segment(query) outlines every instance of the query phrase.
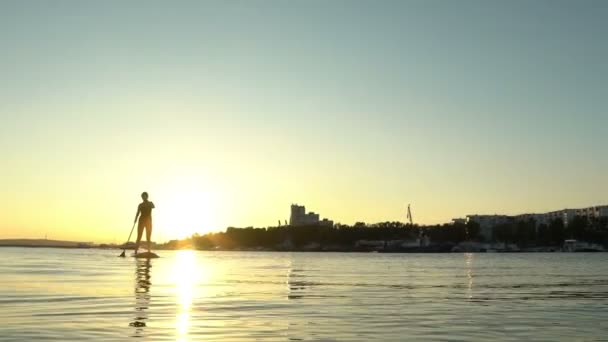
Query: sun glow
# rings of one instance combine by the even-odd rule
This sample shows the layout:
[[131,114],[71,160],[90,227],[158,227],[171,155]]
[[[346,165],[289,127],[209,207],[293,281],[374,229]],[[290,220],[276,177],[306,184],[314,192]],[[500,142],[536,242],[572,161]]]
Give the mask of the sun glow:
[[182,180],[160,191],[155,196],[155,203],[156,207],[155,211],[156,225],[158,227],[163,239],[167,240],[172,239],[181,239],[190,236],[195,233],[203,234],[218,229],[217,216],[217,204],[218,196],[211,186],[203,186],[200,180],[196,179]]

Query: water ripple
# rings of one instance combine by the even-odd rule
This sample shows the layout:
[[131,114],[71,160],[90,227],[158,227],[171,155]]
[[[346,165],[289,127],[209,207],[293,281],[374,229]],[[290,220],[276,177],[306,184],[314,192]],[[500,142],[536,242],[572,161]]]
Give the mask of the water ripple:
[[132,339],[160,341],[407,341],[486,341],[491,340],[516,341],[605,340],[604,324],[608,316],[608,254],[407,254],[216,252],[161,251],[162,258],[150,261],[116,257],[116,251],[89,250],[35,249],[22,258],[23,251],[17,248],[0,248],[0,260],[11,261],[0,265],[0,341],[76,341],[89,340],[122,341]]

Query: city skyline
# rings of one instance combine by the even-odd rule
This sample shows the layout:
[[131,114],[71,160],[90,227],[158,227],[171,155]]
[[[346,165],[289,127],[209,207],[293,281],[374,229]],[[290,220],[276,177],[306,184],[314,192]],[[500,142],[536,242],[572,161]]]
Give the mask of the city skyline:
[[603,42],[608,3],[555,1],[489,3],[481,1],[294,2],[183,1],[178,4],[56,1],[51,4],[8,1],[0,3],[0,40],[3,44],[0,66],[0,154],[4,160],[0,173],[0,238],[39,238],[46,234],[58,239],[120,243],[130,226],[142,191],[148,191],[157,208],[153,214],[156,233],[166,239],[222,230],[229,226],[269,226],[286,217],[288,203],[305,203],[340,223],[405,221],[405,206],[411,202],[417,224],[437,224],[471,213],[505,213],[545,212],[559,208],[577,208],[607,202],[606,160],[608,109],[608,46]]
[[[559,209],[555,209],[545,212],[533,212],[529,211],[525,212],[505,214],[496,211],[492,213],[470,213],[459,216],[445,222],[440,222],[429,224],[414,222],[412,224],[420,227],[441,225],[442,224],[465,223],[470,220],[476,222],[481,225],[482,231],[485,229],[491,229],[497,224],[508,222],[504,219],[519,220],[527,220],[532,219],[536,221],[536,225],[543,224],[550,224],[552,219],[560,219],[566,224],[576,216],[581,216],[589,218],[604,218],[608,217],[608,205],[601,204],[577,208],[569,207]],[[287,226],[291,226],[295,227],[302,226],[306,227],[315,225],[331,227],[335,224],[340,225],[344,225],[342,222],[336,222],[326,217],[321,219],[319,213],[305,211],[305,205],[291,204],[291,218],[283,220],[279,219],[277,225],[268,224],[259,226],[249,225],[245,225],[240,227],[228,226],[221,229],[211,230],[193,230],[191,235],[212,232],[223,232],[228,228],[267,228]],[[345,225],[362,224],[369,225],[379,224],[385,222],[399,222],[404,224],[408,224],[408,214],[404,210],[404,215],[405,219],[389,220],[381,220],[373,222],[366,222],[362,220],[356,220]],[[294,208],[303,210],[301,214],[305,216],[304,221],[294,222]],[[39,240],[54,240],[55,238],[48,239],[48,233],[44,233],[44,238],[40,237],[30,237],[24,239]],[[157,243],[167,242],[168,240],[164,239],[161,233]],[[311,215],[315,217],[311,222],[306,217]],[[20,239],[20,237],[12,237],[5,240]],[[115,238],[111,243],[119,243]],[[187,235],[180,238],[187,238],[191,236]],[[88,241],[91,243],[96,243],[99,241]],[[408,205],[406,210],[409,210],[410,205]],[[170,239],[176,237],[170,235]]]

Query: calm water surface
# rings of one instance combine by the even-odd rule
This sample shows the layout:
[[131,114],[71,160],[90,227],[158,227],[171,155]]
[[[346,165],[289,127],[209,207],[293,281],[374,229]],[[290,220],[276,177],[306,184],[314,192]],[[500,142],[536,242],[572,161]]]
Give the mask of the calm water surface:
[[125,341],[136,339],[148,341],[408,341],[493,341],[608,341],[608,254],[386,254],[222,252],[160,251],[162,258],[149,261],[117,257],[119,250],[93,250],[0,248],[0,341],[88,340]]

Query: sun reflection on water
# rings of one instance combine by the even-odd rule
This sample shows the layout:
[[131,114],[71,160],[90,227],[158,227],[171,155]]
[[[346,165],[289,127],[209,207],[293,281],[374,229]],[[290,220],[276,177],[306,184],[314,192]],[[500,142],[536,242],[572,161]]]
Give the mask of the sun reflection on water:
[[474,254],[472,253],[465,253],[465,264],[466,274],[468,282],[467,291],[467,295],[468,299],[472,299],[473,297],[473,264]]
[[173,269],[173,278],[175,281],[175,293],[177,298],[176,329],[176,340],[182,342],[189,341],[190,317],[193,299],[195,295],[196,285],[201,274],[199,269],[197,269],[196,255],[195,251],[185,250],[177,252]]

